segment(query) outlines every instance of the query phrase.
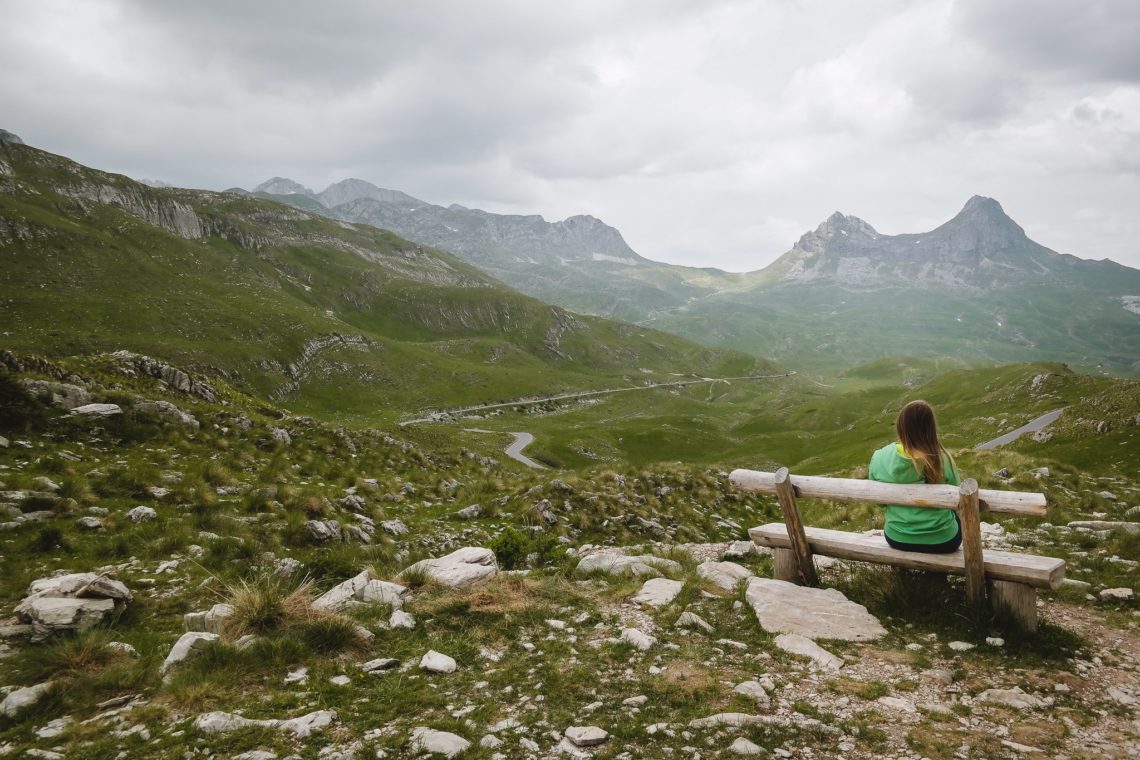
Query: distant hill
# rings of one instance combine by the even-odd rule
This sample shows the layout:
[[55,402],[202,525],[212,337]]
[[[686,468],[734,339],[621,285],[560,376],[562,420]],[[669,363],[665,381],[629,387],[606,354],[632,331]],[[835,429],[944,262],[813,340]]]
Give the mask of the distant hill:
[[564,311],[518,293],[452,255],[368,226],[339,221],[244,194],[153,188],[120,175],[104,173],[28,146],[0,142],[0,253],[6,262],[0,288],[1,348],[52,355],[91,354],[124,348],[230,378],[257,392],[304,409],[392,418],[408,411],[576,389],[642,384],[647,380],[677,379],[673,373],[744,375],[766,363],[738,353],[705,347],[665,333]]

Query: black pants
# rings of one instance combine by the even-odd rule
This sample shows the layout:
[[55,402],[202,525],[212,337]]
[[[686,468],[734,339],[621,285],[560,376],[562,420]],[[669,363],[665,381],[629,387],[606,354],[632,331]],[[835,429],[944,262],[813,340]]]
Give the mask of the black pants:
[[884,533],[887,543],[893,548],[904,551],[924,553],[952,553],[958,550],[962,542],[962,532],[960,520],[955,513],[954,518],[958,524],[957,534],[950,540],[937,544],[918,544],[895,541]]

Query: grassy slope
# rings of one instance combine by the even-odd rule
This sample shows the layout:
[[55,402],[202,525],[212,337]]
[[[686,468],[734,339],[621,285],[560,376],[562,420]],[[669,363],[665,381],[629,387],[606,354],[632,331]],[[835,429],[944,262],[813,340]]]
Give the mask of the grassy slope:
[[[589,317],[573,316],[516,293],[445,253],[421,248],[377,228],[341,223],[240,195],[151,189],[121,177],[91,170],[31,148],[3,144],[0,157],[10,169],[0,194],[0,222],[10,230],[0,241],[5,270],[0,307],[7,347],[59,356],[128,348],[189,366],[218,368],[241,377],[248,387],[266,395],[287,381],[285,366],[296,361],[306,340],[335,333],[363,337],[371,350],[332,350],[320,355],[288,402],[297,409],[378,419],[429,406],[447,406],[536,393],[627,384],[627,374],[643,367],[663,376],[672,371],[737,374],[764,364],[732,352],[706,349],[669,335]],[[110,193],[129,195],[142,207],[169,211],[176,203],[191,208],[213,232],[203,239],[187,240],[141,219],[118,204],[91,201]]]

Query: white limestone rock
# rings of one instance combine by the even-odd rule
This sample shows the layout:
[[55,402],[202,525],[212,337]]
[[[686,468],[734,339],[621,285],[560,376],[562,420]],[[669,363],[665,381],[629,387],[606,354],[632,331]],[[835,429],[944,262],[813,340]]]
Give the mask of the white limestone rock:
[[478,547],[464,547],[443,557],[423,560],[412,565],[402,572],[422,572],[440,584],[450,587],[461,587],[490,579],[499,571],[494,554],[490,549]]
[[315,600],[312,605],[318,609],[332,611],[341,611],[352,602],[379,602],[398,608],[402,607],[407,588],[399,584],[372,578],[371,573],[366,570],[330,589]]
[[734,694],[742,695],[755,701],[758,706],[764,706],[770,704],[770,697],[768,693],[758,681],[754,680],[748,680],[736,685],[733,690]]
[[377,658],[359,665],[360,669],[366,673],[371,674],[378,674],[396,668],[400,663],[399,659],[392,658]]
[[609,733],[597,726],[572,726],[565,729],[564,736],[572,742],[576,747],[588,747],[600,745],[604,743],[609,739]]
[[885,628],[864,607],[849,600],[839,590],[803,587],[784,581],[752,577],[747,584],[746,600],[752,607],[762,627],[768,632],[796,634],[810,639],[823,638],[850,641],[865,641],[880,638],[886,634]]
[[1115,588],[1105,589],[1099,592],[1098,596],[1100,600],[1104,602],[1119,601],[1124,601],[1132,599],[1134,595],[1132,588]]
[[395,609],[391,614],[388,623],[389,627],[393,629],[414,629],[416,625],[416,621],[411,614],[399,609]]
[[719,728],[738,728],[766,723],[764,717],[745,713],[728,712],[730,713],[718,713],[704,718],[690,720],[688,727],[698,729]]
[[429,672],[442,673],[446,674],[454,672],[457,668],[457,662],[451,657],[433,650],[430,650],[421,657],[420,668]]
[[116,404],[92,403],[76,407],[70,410],[69,414],[77,416],[98,417],[107,417],[122,414],[122,410],[120,406]]
[[1007,706],[1017,710],[1039,709],[1048,706],[1050,703],[1032,695],[1026,694],[1019,686],[1012,689],[987,689],[976,697],[976,701]]
[[747,756],[765,754],[766,750],[762,747],[743,737],[739,737],[730,745],[729,750],[735,754]]
[[680,564],[674,561],[650,555],[627,556],[613,551],[600,551],[588,555],[581,560],[576,568],[578,572],[589,572],[598,571],[613,575],[644,575],[659,576],[663,570],[678,572],[682,569]]
[[152,508],[140,505],[133,508],[126,513],[126,518],[135,524],[149,522],[157,518],[157,512]]
[[111,599],[87,599],[60,597],[34,597],[23,600],[15,609],[16,617],[30,624],[38,631],[85,630],[97,625],[115,609],[115,602]]
[[707,561],[700,564],[696,569],[699,576],[709,581],[722,590],[731,593],[741,581],[755,576],[750,569],[736,563],[726,561],[722,562]]
[[680,615],[674,624],[674,627],[685,628],[696,628],[702,630],[707,633],[712,633],[714,627],[698,615],[690,611],[686,611]]
[[202,612],[192,612],[184,614],[184,624],[187,632],[206,632],[221,635],[228,619],[234,614],[234,606],[224,603],[217,603],[210,610]]
[[0,704],[0,715],[10,718],[15,718],[24,711],[34,706],[53,686],[53,682],[45,682],[28,687],[19,688],[9,693]]
[[471,746],[471,742],[453,733],[434,730],[427,727],[415,727],[412,732],[411,749],[413,753],[424,752],[431,754],[440,754],[447,758],[451,758],[465,751]]
[[337,715],[334,711],[322,710],[291,719],[248,719],[236,714],[221,712],[212,712],[199,715],[195,722],[196,727],[205,734],[227,733],[249,727],[261,727],[277,729],[292,734],[298,738],[306,738],[321,731],[336,721]]
[[722,560],[742,559],[748,557],[757,553],[756,545],[750,540],[732,541],[723,553]]
[[165,674],[176,665],[185,661],[199,654],[212,643],[217,642],[220,638],[218,634],[205,632],[187,632],[180,637],[166,657],[160,668],[160,673]]
[[785,633],[776,637],[775,642],[776,646],[787,652],[807,657],[813,661],[821,670],[838,671],[843,665],[842,659],[824,649],[808,638],[799,634]]
[[643,632],[636,628],[624,628],[621,634],[621,640],[630,643],[636,648],[642,651],[646,651],[658,642],[656,638]]
[[680,592],[685,584],[681,581],[676,581],[664,578],[653,578],[645,582],[640,591],[631,598],[633,602],[654,607],[661,607],[669,604]]

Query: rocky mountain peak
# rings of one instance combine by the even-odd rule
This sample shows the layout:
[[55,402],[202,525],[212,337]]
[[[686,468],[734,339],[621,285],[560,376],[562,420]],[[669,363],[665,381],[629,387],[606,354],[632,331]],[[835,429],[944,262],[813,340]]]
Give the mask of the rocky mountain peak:
[[0,128],[0,142],[8,142],[18,144],[24,144],[24,141],[17,135],[9,131]]
[[878,234],[872,226],[858,217],[836,211],[819,225],[815,230],[805,233],[797,243],[795,247],[810,253],[820,253],[827,251],[842,253],[869,243],[878,238]]
[[367,181],[355,178],[349,178],[337,182],[330,185],[316,197],[325,205],[330,208],[353,201],[366,198],[386,203],[390,203],[415,206],[424,205],[424,202],[402,192],[379,187]]
[[310,196],[315,196],[314,192],[310,189],[290,179],[282,177],[274,177],[256,186],[253,190],[254,193],[262,192],[274,195],[285,195],[296,194]]
[[1005,213],[1000,203],[989,197],[975,195],[969,199],[960,212],[950,220],[930,233],[933,237],[945,239],[957,250],[978,252],[997,251],[1019,247],[1028,242],[1024,229]]

